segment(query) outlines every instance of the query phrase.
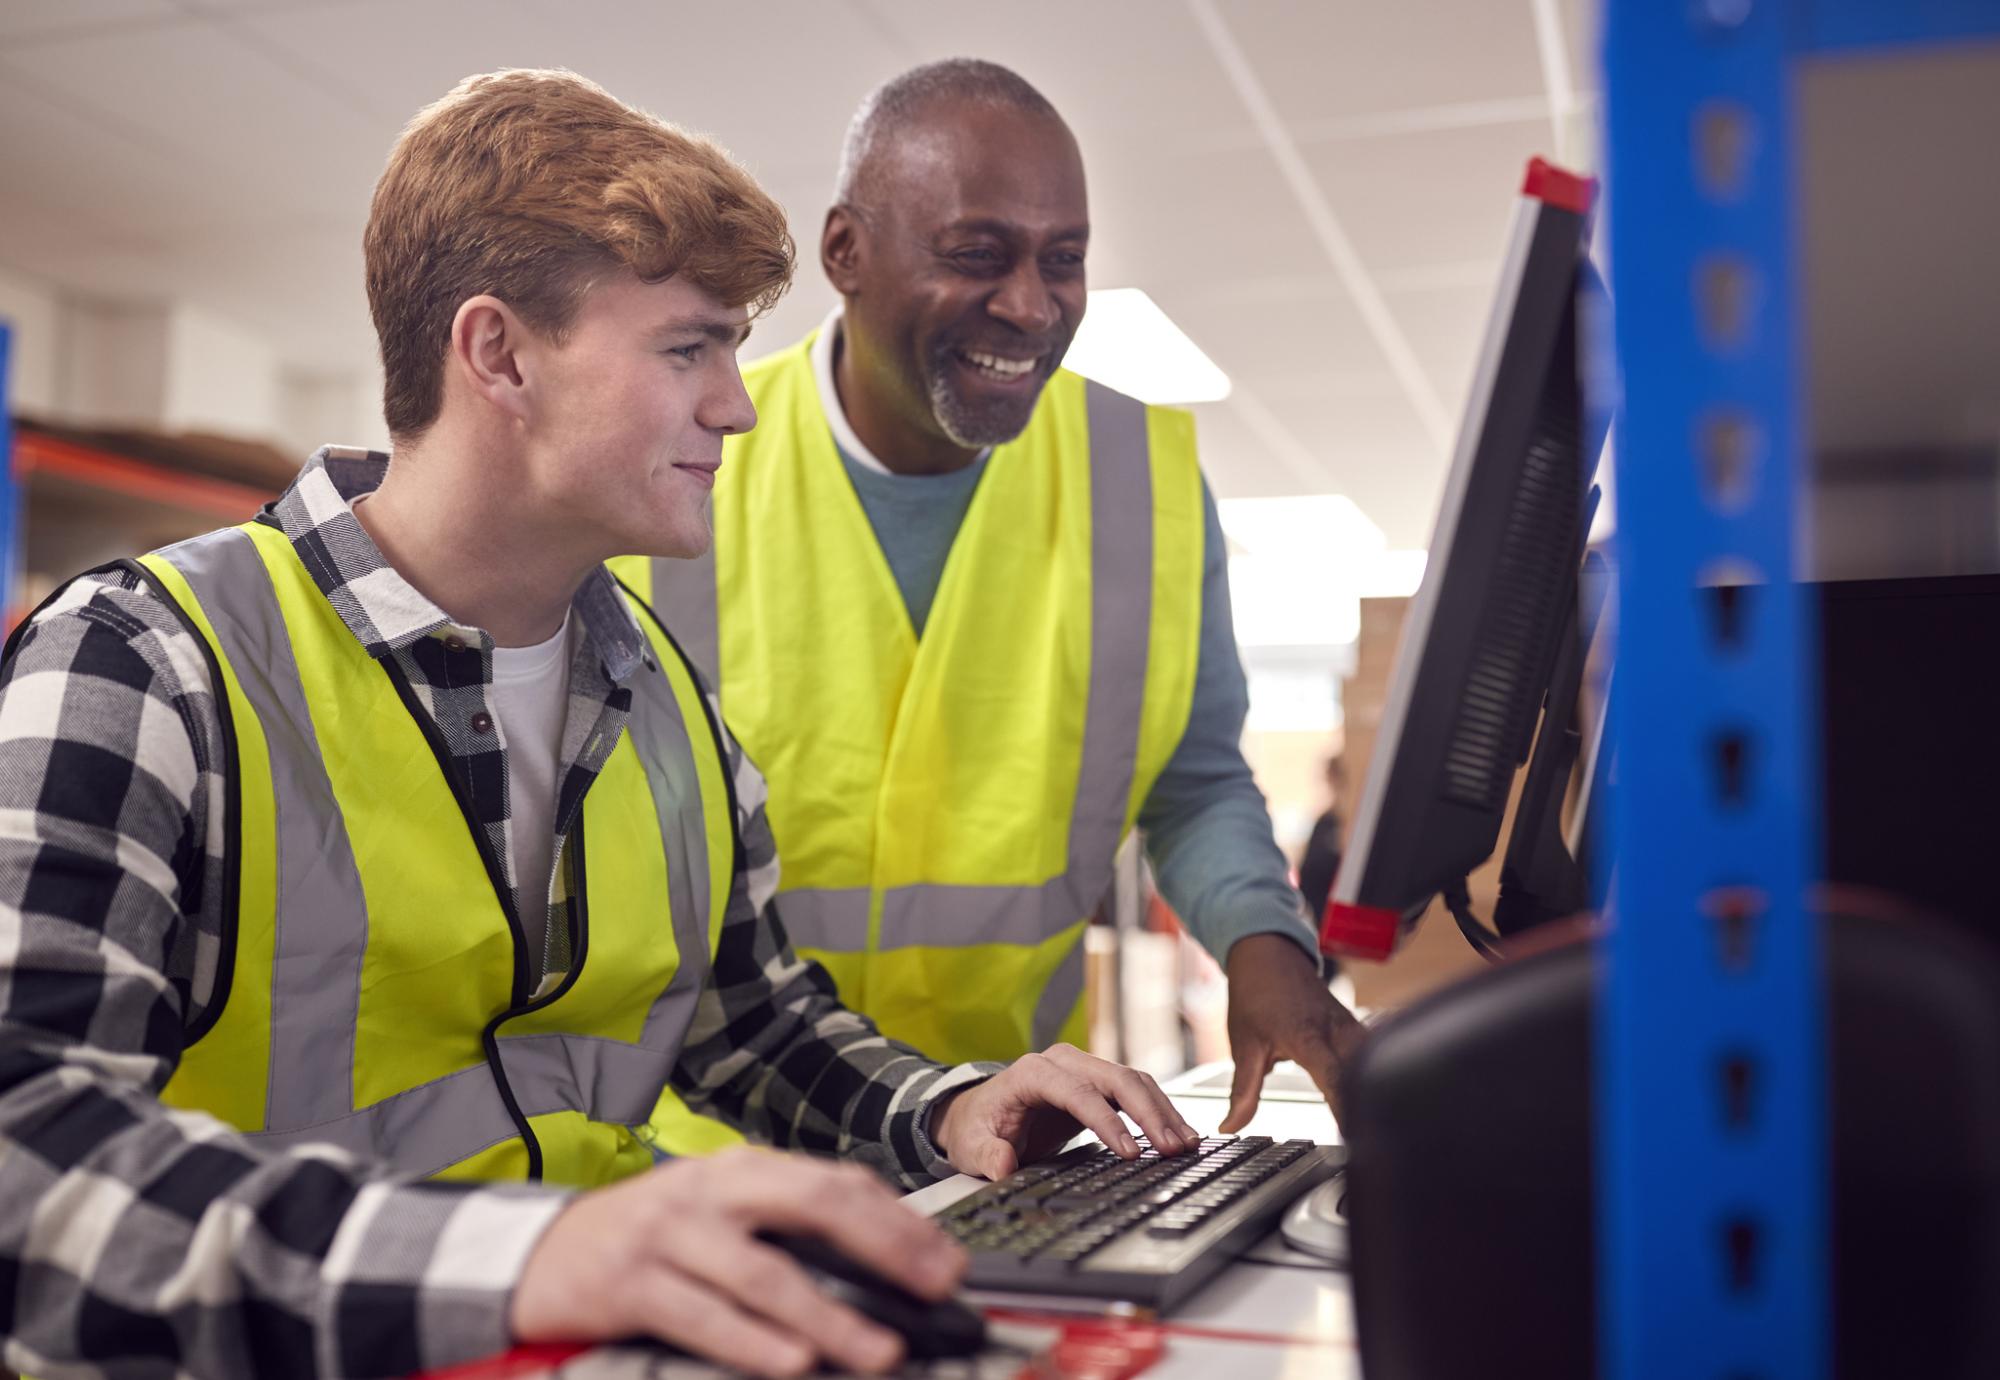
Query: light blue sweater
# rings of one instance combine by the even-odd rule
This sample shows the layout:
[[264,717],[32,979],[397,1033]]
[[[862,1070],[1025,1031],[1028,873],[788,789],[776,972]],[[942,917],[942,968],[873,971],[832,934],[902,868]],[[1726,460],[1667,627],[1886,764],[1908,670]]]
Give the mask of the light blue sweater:
[[[1204,486],[1206,537],[1199,657],[1188,727],[1138,815],[1161,893],[1219,964],[1237,940],[1255,932],[1283,932],[1316,956],[1316,937],[1274,838],[1265,802],[1241,753],[1240,740],[1248,705],[1247,685],[1235,647],[1228,583],[1226,547],[1213,497]],[[919,635],[925,626],[947,556],[988,462],[986,456],[958,472],[904,477],[867,468],[841,455]]]

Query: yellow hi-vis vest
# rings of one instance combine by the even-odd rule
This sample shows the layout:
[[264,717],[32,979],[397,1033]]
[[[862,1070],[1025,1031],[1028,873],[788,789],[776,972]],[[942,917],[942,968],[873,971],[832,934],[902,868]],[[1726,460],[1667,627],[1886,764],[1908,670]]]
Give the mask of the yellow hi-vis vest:
[[700,562],[621,559],[612,568],[657,606],[721,696],[725,721],[770,783],[769,816],[783,865],[777,910],[795,946],[827,967],[845,1003],[938,1060],[1003,1059],[1085,1035],[1083,929],[1111,881],[1115,853],[1188,723],[1198,651],[1205,527],[1192,421],[1184,412],[1146,406],[1065,371],[1051,379],[1025,433],[992,453],[949,555],[921,638],[840,458],[818,396],[807,340],[744,371],[760,424],[728,440],[714,493],[714,555]]
[[136,567],[208,647],[225,730],[230,907],[213,1000],[162,1095],[170,1105],[207,1111],[270,1146],[330,1142],[409,1174],[598,1185],[641,1170],[654,1161],[640,1137],[674,1065],[712,962],[734,866],[733,816],[724,758],[694,677],[649,610],[638,613],[651,653],[633,676],[630,724],[587,794],[571,840],[576,924],[571,971],[533,994],[520,923],[485,836],[445,771],[446,750],[393,661],[373,659],[341,621],[281,531],[252,522],[142,556]]

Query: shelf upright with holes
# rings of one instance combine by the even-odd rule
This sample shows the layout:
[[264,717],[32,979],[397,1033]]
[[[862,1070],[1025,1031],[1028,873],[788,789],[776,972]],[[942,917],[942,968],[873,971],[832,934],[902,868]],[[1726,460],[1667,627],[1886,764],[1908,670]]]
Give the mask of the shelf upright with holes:
[[2000,0],[1609,0],[1604,23],[1609,254],[1620,389],[1617,446],[1620,695],[1614,707],[1613,918],[1599,1005],[1598,1070],[1601,1372],[1618,1380],[1804,1380],[1829,1375],[1827,1160],[1820,953],[1805,902],[1818,866],[1814,631],[1795,553],[1807,440],[1800,415],[1806,350],[1796,278],[1794,68],[1812,54],[2000,36]]

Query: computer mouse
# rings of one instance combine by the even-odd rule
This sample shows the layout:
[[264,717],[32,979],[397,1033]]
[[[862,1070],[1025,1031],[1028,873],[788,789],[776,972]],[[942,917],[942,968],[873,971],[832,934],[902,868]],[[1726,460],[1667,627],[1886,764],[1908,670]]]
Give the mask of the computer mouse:
[[762,1232],[762,1238],[792,1256],[829,1296],[902,1337],[909,1358],[919,1360],[955,1358],[975,1354],[986,1346],[986,1325],[980,1314],[954,1299],[935,1303],[921,1298],[888,1281],[816,1237]]
[[1343,1174],[1318,1185],[1294,1203],[1281,1222],[1281,1239],[1293,1249],[1321,1257],[1344,1266],[1348,1256],[1348,1229],[1345,1210],[1346,1180]]

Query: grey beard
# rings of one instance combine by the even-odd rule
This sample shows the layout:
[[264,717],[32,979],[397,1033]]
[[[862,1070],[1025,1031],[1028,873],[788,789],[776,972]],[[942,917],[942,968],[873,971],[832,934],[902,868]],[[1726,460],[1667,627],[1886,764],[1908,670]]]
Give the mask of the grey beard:
[[949,372],[954,363],[950,349],[940,349],[930,358],[927,382],[933,416],[947,437],[956,445],[969,449],[984,449],[1012,441],[1026,428],[1039,398],[1039,392],[1017,404],[990,404],[982,407],[969,404],[952,386]]

